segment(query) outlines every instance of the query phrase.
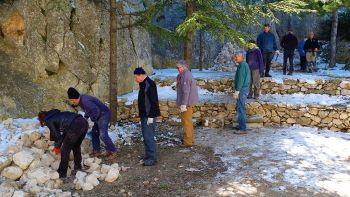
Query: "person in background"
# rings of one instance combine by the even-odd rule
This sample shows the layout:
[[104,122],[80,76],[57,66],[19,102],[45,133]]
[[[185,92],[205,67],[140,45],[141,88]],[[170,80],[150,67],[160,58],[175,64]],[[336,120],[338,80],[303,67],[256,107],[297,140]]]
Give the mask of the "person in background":
[[[92,129],[92,141],[93,151],[91,155],[93,157],[98,157],[103,156],[107,159],[111,159],[115,158],[116,154],[116,148],[108,134],[108,130],[111,114],[109,108],[98,99],[95,97],[83,94],[82,95],[74,88],[70,87],[67,92],[69,100],[74,106],[80,106],[85,113],[85,118],[90,118],[94,125]],[[101,155],[100,137],[106,146],[106,150],[107,150],[106,154]]]
[[248,48],[249,48],[246,55],[246,61],[248,64],[250,68],[251,77],[250,84],[250,89],[248,97],[248,99],[258,99],[260,95],[260,77],[264,71],[264,67],[262,55],[254,40],[250,40],[248,44]]
[[287,61],[289,60],[289,69],[288,75],[292,75],[292,74],[294,70],[293,59],[294,61],[294,52],[298,45],[298,40],[296,36],[294,35],[292,30],[290,29],[287,34],[283,37],[280,44],[283,49],[284,49],[283,56],[283,75],[286,75],[287,67]]
[[299,42],[298,46],[298,50],[300,58],[300,71],[306,71],[306,67],[307,63],[306,58],[306,54],[304,50],[304,46],[306,39],[303,39]]
[[313,32],[309,32],[308,38],[305,42],[304,46],[304,50],[306,53],[306,57],[308,69],[309,74],[310,73],[312,73],[312,71],[317,71],[317,67],[316,63],[317,57],[317,52],[319,51],[320,47],[320,46],[317,39],[316,39],[314,34]]
[[156,149],[156,145],[154,137],[155,135],[155,125],[156,123],[155,118],[160,116],[160,111],[158,99],[157,87],[154,81],[149,78],[146,74],[145,69],[139,67],[134,70],[134,77],[135,81],[139,84],[138,105],[139,112],[139,116],[141,120],[141,125],[143,138],[145,149],[145,156],[141,159],[143,159],[143,166],[154,166],[157,162]]
[[38,113],[38,118],[40,122],[41,126],[47,126],[50,131],[50,140],[54,142],[54,147],[53,152],[58,155],[61,154],[61,160],[57,172],[59,173],[59,177],[63,178],[67,177],[67,173],[69,161],[69,156],[71,151],[73,151],[74,159],[74,173],[79,170],[82,170],[82,166],[81,145],[84,139],[88,129],[88,123],[86,119],[82,116],[76,113],[70,112],[62,112],[57,109],[53,109],[49,111],[42,111]]
[[185,60],[181,60],[176,63],[176,65],[178,72],[176,87],[177,89],[177,94],[176,103],[180,108],[182,125],[184,130],[183,143],[184,146],[189,147],[193,146],[194,142],[194,131],[192,119],[193,110],[193,106],[199,103],[198,90],[196,82],[193,78],[192,73],[189,71],[188,66]]
[[234,99],[237,99],[236,105],[237,109],[237,113],[239,126],[233,129],[236,129],[235,134],[247,134],[246,121],[246,102],[249,91],[250,81],[250,75],[251,77],[249,65],[244,60],[244,52],[240,52],[235,53],[233,57],[233,59],[238,66],[237,69],[235,76],[235,87],[235,91],[233,95]]
[[262,52],[263,60],[265,68],[265,72],[264,76],[267,77],[271,77],[271,75],[269,73],[272,59],[275,52],[278,53],[280,52],[277,49],[276,39],[273,33],[270,32],[271,28],[270,24],[265,24],[264,27],[263,32],[258,35],[257,40],[257,45],[261,51]]

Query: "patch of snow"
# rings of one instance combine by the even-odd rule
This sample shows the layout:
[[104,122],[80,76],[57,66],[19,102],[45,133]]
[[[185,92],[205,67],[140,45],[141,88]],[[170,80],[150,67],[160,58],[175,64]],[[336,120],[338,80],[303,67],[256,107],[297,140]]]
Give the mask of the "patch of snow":
[[[194,78],[197,79],[205,79],[209,80],[214,79],[233,79],[235,73],[233,72],[224,72],[208,70],[204,70],[200,71],[199,69],[192,69],[191,71]],[[154,75],[151,76],[151,78],[167,79],[172,78],[176,78],[178,74],[178,73],[177,69],[154,69]]]

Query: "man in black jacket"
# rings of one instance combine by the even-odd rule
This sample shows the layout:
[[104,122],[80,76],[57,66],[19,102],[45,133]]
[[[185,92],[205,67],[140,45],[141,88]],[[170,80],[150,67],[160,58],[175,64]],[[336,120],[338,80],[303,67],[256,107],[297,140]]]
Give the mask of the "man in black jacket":
[[144,70],[140,67],[135,69],[134,74],[135,81],[138,83],[140,88],[138,96],[138,100],[139,116],[141,120],[142,134],[144,139],[145,151],[145,155],[143,158],[143,166],[154,166],[157,162],[156,150],[156,146],[154,138],[155,128],[155,118],[160,116],[160,111],[158,99],[157,87],[154,81],[149,78]]
[[76,113],[70,112],[62,112],[57,109],[53,109],[47,112],[43,111],[39,112],[38,116],[41,126],[47,126],[50,131],[50,140],[55,142],[53,152],[57,155],[61,153],[61,161],[59,167],[57,171],[60,178],[65,178],[67,175],[70,151],[73,150],[74,160],[74,171],[81,170],[82,168],[81,163],[82,159],[81,152],[81,147],[80,147],[88,129],[88,124],[87,120],[80,115]]
[[298,41],[296,36],[293,34],[292,30],[289,30],[287,34],[283,37],[280,44],[281,46],[284,50],[284,54],[283,59],[284,59],[283,64],[283,74],[286,75],[287,67],[287,61],[289,58],[289,66],[290,66],[288,70],[289,70],[288,75],[292,75],[293,71],[294,71],[293,62],[294,56],[294,52],[298,45]]
[[319,52],[320,46],[317,39],[316,39],[314,34],[313,32],[309,32],[309,36],[304,45],[304,50],[306,53],[307,64],[309,73],[312,73],[313,69],[315,71],[317,71],[316,61],[317,59],[317,52]]

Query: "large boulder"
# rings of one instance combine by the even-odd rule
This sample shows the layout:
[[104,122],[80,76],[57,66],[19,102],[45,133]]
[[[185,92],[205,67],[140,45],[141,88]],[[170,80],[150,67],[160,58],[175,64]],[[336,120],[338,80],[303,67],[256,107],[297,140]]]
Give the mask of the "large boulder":
[[20,167],[14,166],[11,166],[4,168],[1,173],[1,176],[3,176],[12,180],[16,180],[22,176],[23,172],[23,171]]
[[24,170],[28,168],[28,167],[34,159],[34,157],[32,153],[27,151],[23,151],[19,152],[13,155],[13,159],[14,163]]

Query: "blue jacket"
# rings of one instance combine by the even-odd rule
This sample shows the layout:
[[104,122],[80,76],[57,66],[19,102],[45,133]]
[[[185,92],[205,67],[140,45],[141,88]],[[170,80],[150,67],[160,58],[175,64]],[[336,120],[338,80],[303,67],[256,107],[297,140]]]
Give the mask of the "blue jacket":
[[251,70],[254,70],[259,69],[260,72],[263,72],[264,68],[263,60],[262,55],[259,49],[257,48],[253,48],[255,49],[249,49],[247,52],[246,57],[246,61],[248,64]]
[[84,110],[86,119],[87,118],[90,117],[91,121],[96,122],[97,122],[99,118],[104,114],[102,113],[110,113],[110,111],[108,107],[95,97],[87,95],[81,95],[80,98],[80,107]]
[[268,52],[272,52],[277,50],[276,38],[275,37],[273,33],[269,32],[263,32],[259,34],[257,38],[257,45],[260,49],[263,52],[261,53]]
[[306,56],[306,54],[304,50],[304,47],[305,41],[303,38],[299,43],[298,47],[298,51],[301,57],[302,56]]

